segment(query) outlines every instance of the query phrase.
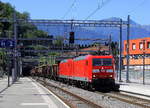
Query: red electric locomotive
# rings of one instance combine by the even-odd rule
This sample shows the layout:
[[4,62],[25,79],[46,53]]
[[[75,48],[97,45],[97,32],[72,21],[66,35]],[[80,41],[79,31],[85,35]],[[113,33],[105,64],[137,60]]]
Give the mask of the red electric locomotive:
[[119,88],[119,87],[115,82],[114,61],[113,56],[101,56],[85,55],[87,56],[82,56],[72,59],[64,60],[60,62],[59,67],[59,72],[58,76],[60,79],[67,80],[67,81],[75,83],[77,85],[81,86],[85,88],[91,88],[105,90],[109,89],[114,90],[118,90]]

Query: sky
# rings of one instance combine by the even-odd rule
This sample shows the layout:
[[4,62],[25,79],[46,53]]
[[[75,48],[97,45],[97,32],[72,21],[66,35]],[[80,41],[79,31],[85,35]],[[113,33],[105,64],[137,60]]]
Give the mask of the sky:
[[[95,14],[88,18],[90,20],[97,20],[106,19],[112,17],[118,17],[124,19],[122,20],[127,20],[127,16],[130,15],[132,20],[133,20],[138,23],[143,25],[147,25],[150,24],[150,16],[149,12],[150,8],[150,0],[0,0],[3,2],[7,2],[9,3],[16,8],[17,11],[22,12],[26,12],[30,13],[30,17],[33,19],[77,19],[84,20],[99,6],[100,8]],[[70,8],[73,3],[75,4]]]

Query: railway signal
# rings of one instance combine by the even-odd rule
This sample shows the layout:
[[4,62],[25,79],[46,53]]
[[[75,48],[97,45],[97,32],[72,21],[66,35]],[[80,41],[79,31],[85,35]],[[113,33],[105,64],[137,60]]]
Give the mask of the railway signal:
[[70,32],[69,43],[72,44],[74,43],[74,32]]

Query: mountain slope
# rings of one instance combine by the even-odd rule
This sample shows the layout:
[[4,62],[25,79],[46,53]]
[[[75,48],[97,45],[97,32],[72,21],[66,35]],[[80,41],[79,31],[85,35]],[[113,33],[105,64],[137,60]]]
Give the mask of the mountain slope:
[[[112,40],[115,41],[119,41],[120,32],[119,28],[113,27],[74,27],[73,30],[75,33],[75,38],[87,38],[96,39],[98,38],[103,39],[107,39],[110,35],[112,36]],[[133,39],[146,37],[150,37],[150,25],[141,25],[132,20],[130,20],[131,25],[130,28],[130,39]],[[38,28],[48,32],[50,34],[48,35],[59,36],[66,36],[68,39],[69,35],[69,32],[72,31],[70,26],[65,27],[63,26],[54,26],[56,27],[52,26],[47,27],[42,26],[42,27],[39,26]],[[123,40],[126,40],[127,34],[127,29],[125,26],[123,29]],[[113,17],[111,18],[105,19],[103,20],[114,21],[118,21],[121,19],[119,18]],[[84,44],[89,44],[93,42],[94,41],[76,41],[77,43]]]

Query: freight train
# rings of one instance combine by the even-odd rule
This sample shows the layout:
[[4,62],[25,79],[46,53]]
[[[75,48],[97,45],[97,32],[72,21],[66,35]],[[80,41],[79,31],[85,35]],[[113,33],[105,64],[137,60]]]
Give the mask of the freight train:
[[38,76],[45,77],[59,81],[70,84],[75,85],[82,88],[92,90],[111,90],[118,91],[119,89],[119,85],[115,83],[115,67],[114,60],[113,56],[109,55],[105,56],[97,56],[91,55],[88,55],[84,56],[80,56],[72,59],[68,59],[62,60],[59,64],[55,64],[51,66],[47,65],[48,66],[43,66],[35,68],[31,70],[31,74],[34,76]]

